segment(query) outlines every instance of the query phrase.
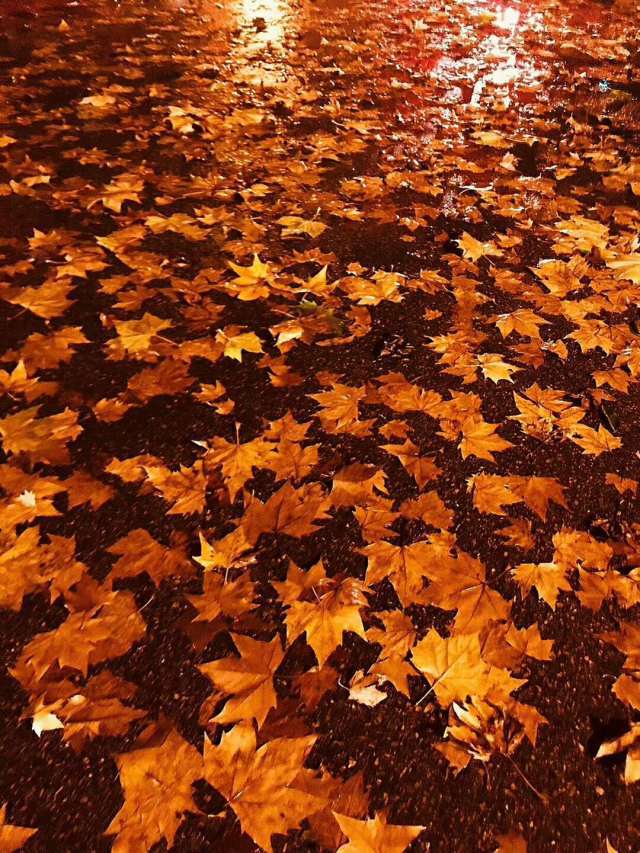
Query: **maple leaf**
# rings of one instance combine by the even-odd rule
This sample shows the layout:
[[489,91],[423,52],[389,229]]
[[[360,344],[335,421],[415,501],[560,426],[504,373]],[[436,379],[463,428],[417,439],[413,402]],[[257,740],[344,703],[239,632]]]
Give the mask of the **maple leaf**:
[[303,769],[296,778],[294,786],[316,796],[327,803],[323,809],[309,816],[308,820],[313,838],[325,848],[335,850],[346,839],[334,816],[334,810],[352,817],[361,818],[369,812],[368,801],[362,771],[356,772],[344,782],[327,774],[318,777],[309,770]]
[[508,618],[510,611],[510,604],[495,590],[488,586],[485,575],[485,567],[480,561],[459,550],[457,558],[443,557],[437,561],[432,561],[424,567],[425,574],[429,577],[430,583],[423,598],[424,602],[432,604],[445,610],[457,610],[455,622],[455,631],[461,634],[476,631],[491,620],[501,621]]
[[[597,221],[577,215],[555,223],[555,227],[560,233],[565,234],[572,238],[573,244],[577,250],[587,253],[594,248],[605,250],[609,237],[609,231],[608,227]],[[564,248],[564,244],[560,243],[560,247]]]
[[319,462],[319,444],[303,446],[301,444],[283,439],[274,448],[274,456],[270,466],[276,476],[276,481],[287,479],[297,482],[304,478],[312,472]]
[[93,194],[93,198],[87,206],[88,210],[101,201],[104,207],[116,213],[121,213],[123,204],[127,201],[132,201],[140,203],[140,194],[144,189],[144,180],[136,175],[123,174],[118,176],[112,181],[100,190]]
[[501,354],[490,353],[477,356],[477,360],[485,379],[489,379],[495,383],[504,380],[512,383],[511,374],[522,369],[502,360]]
[[139,320],[114,320],[113,324],[119,337],[108,342],[107,347],[111,357],[120,359],[126,355],[136,357],[140,356],[144,357],[148,355],[152,341],[161,331],[171,327],[171,323],[167,320],[154,316],[146,311]]
[[465,419],[461,425],[462,438],[458,446],[464,459],[471,455],[494,462],[493,452],[499,452],[512,447],[512,443],[495,434],[499,425],[485,422],[481,417],[472,416]]
[[540,338],[539,327],[549,322],[539,317],[530,309],[519,309],[509,314],[500,315],[496,320],[496,325],[504,338],[508,337],[514,331],[523,336],[534,338]]
[[[342,642],[344,631],[350,631],[364,638],[365,633],[359,609],[366,605],[362,583],[352,578],[327,578],[321,564],[311,570],[309,578],[302,578],[300,570],[292,565],[285,586],[280,584],[280,590],[289,602],[286,614],[287,636],[288,642],[292,642],[302,634],[315,653],[319,666],[323,666],[327,659]],[[311,600],[297,600],[309,591]]]
[[93,477],[87,471],[76,470],[72,475],[64,480],[63,485],[68,494],[68,507],[71,509],[88,503],[93,510],[97,510],[115,496],[115,490],[110,486]]
[[55,465],[68,463],[70,459],[67,443],[74,440],[82,431],[82,427],[78,424],[78,414],[68,408],[60,413],[40,418],[36,417],[41,407],[35,406],[7,416],[0,421],[0,434],[5,452],[9,454],[25,453],[33,461],[41,461]]
[[188,367],[181,362],[168,358],[156,365],[141,371],[130,378],[127,384],[127,391],[135,396],[139,401],[144,402],[149,400],[156,396],[178,394],[187,390],[195,381],[188,373]]
[[232,581],[226,579],[221,575],[211,571],[205,573],[203,593],[186,597],[196,610],[198,615],[194,618],[194,622],[203,621],[213,622],[221,614],[230,617],[234,617],[246,612],[252,608],[255,595],[255,587],[249,575],[244,575]]
[[181,548],[168,548],[158,542],[143,528],[138,528],[131,531],[108,548],[108,552],[119,557],[110,572],[109,579],[112,584],[116,578],[133,577],[146,572],[157,586],[165,579],[173,577],[185,578],[194,574],[194,568]]
[[192,783],[203,776],[203,763],[199,752],[172,729],[162,744],[133,750],[116,756],[117,763],[124,795],[124,804],[106,829],[105,835],[116,835],[112,848],[115,853],[126,853],[133,850],[148,850],[163,838],[172,846],[177,831],[187,811],[198,813],[200,811],[193,798]]
[[419,519],[426,524],[441,530],[448,530],[453,526],[454,514],[444,503],[435,490],[421,494],[416,498],[403,501],[399,508],[400,514],[406,517]]
[[252,724],[244,722],[223,735],[218,746],[213,746],[205,735],[204,756],[204,778],[225,797],[238,818],[242,829],[262,848],[271,853],[271,838],[273,834],[286,834],[290,828],[296,827],[306,817],[320,810],[324,804],[322,800],[293,786],[294,782],[308,753],[316,740],[315,736],[292,738],[275,738],[256,749],[256,736]]
[[79,327],[66,327],[47,334],[35,333],[28,337],[17,353],[8,350],[0,359],[5,360],[22,360],[30,373],[39,369],[55,368],[61,363],[70,361],[75,352],[72,348],[89,342]]
[[198,666],[200,671],[207,676],[218,690],[233,697],[227,701],[222,711],[212,718],[214,722],[225,724],[254,718],[260,728],[270,709],[275,707],[277,699],[273,685],[273,677],[284,656],[280,640],[278,636],[269,642],[261,642],[239,634],[230,635],[240,654],[239,658],[231,657],[221,659]]
[[341,469],[334,475],[332,490],[330,496],[332,505],[337,507],[342,506],[359,506],[378,503],[379,494],[386,495],[387,491],[385,472],[373,466],[355,463]]
[[15,367],[11,372],[0,370],[0,391],[4,394],[9,394],[14,397],[21,394],[25,396],[28,402],[56,391],[58,387],[57,383],[42,383],[36,378],[29,378],[26,366],[23,360],[19,360]]
[[415,643],[416,631],[412,621],[406,614],[397,610],[376,614],[376,617],[382,621],[384,628],[371,627],[367,630],[366,641],[379,643],[382,647],[382,659],[393,655],[403,657]]
[[296,490],[288,481],[264,503],[254,498],[250,502],[242,522],[247,541],[254,546],[262,533],[283,533],[290,536],[299,537],[315,532],[316,528],[315,524],[326,517],[330,502],[320,484],[305,484]]
[[224,480],[227,486],[231,500],[235,499],[238,492],[253,475],[253,468],[270,468],[275,457],[275,450],[272,443],[268,442],[261,436],[241,444],[238,439],[235,443],[230,443],[220,436],[214,436],[208,443],[208,449],[205,459],[208,466],[219,466]]
[[199,537],[201,549],[201,555],[193,557],[204,569],[206,573],[214,569],[238,567],[248,562],[247,553],[251,548],[242,527],[238,527],[226,536],[212,544],[207,541],[200,532]]
[[417,542],[404,547],[387,542],[375,542],[362,549],[361,553],[368,557],[366,581],[368,585],[373,585],[388,577],[394,587],[402,606],[406,607],[413,603],[420,603],[425,595],[423,579],[426,575],[426,565],[432,554],[429,544],[425,542]]
[[32,729],[39,737],[42,731],[62,729],[64,742],[70,742],[75,750],[81,750],[87,741],[99,736],[118,736],[126,734],[132,722],[146,716],[146,711],[130,707],[122,702],[132,699],[137,687],[104,670],[89,680],[84,688],[80,688],[68,680],[46,684],[44,692],[25,715],[32,716]]
[[566,577],[566,569],[552,562],[538,564],[528,563],[520,564],[512,570],[512,574],[526,596],[534,586],[542,599],[555,609],[559,591],[571,592],[572,588]]
[[22,848],[29,838],[37,832],[37,828],[29,828],[11,824],[6,821],[6,812],[7,806],[5,804],[0,807],[0,850],[4,853],[12,853]]
[[75,288],[68,279],[48,280],[38,287],[11,288],[6,290],[0,289],[0,298],[13,304],[18,305],[47,320],[62,315],[73,302],[69,298],[69,293]]
[[534,273],[544,284],[551,293],[560,298],[564,298],[568,294],[582,287],[580,279],[587,273],[588,267],[582,258],[577,258],[567,263],[560,260],[542,260],[536,268],[531,268]]
[[86,675],[89,666],[124,654],[146,632],[146,624],[138,612],[133,594],[123,591],[107,592],[100,588],[91,593],[85,608],[72,612],[60,626],[48,632],[37,634],[24,648],[11,674],[25,686],[40,679],[54,665],[75,669]]
[[349,682],[348,691],[348,699],[369,707],[374,707],[388,698],[386,693],[377,688],[384,680],[374,673],[370,673],[366,675],[361,671],[357,671]]
[[381,445],[382,449],[396,456],[409,473],[415,480],[419,488],[423,488],[426,483],[438,476],[441,470],[434,462],[433,457],[425,457],[420,455],[420,448],[416,446],[413,442],[408,439],[402,444],[391,444]]
[[300,691],[300,697],[306,708],[310,711],[315,710],[319,702],[326,693],[333,690],[337,687],[339,675],[337,671],[328,665],[323,667],[315,667],[306,672],[294,677],[293,681],[295,686]]
[[636,284],[640,284],[640,253],[634,253],[624,256],[608,259],[606,263],[608,267],[616,271],[619,278],[630,280]]
[[549,503],[552,501],[567,509],[564,493],[564,487],[553,478],[541,477],[521,477],[478,474],[468,479],[468,487],[473,490],[473,504],[480,512],[505,515],[504,507],[522,501],[545,521]]
[[640,681],[625,673],[618,677],[612,688],[612,691],[620,701],[628,705],[637,710],[640,710]]
[[[0,501],[0,522],[7,538],[10,531],[20,524],[33,521],[39,517],[51,517],[61,515],[52,502],[52,497],[64,490],[64,486],[55,479],[49,480],[33,475],[26,475],[21,471],[11,466],[0,466],[0,484],[5,492],[5,498]],[[20,475],[13,480],[10,473],[15,473]]]
[[275,221],[283,226],[281,237],[295,236],[299,234],[306,234],[313,238],[317,237],[327,229],[326,225],[315,220],[306,220],[298,216],[284,216]]
[[483,638],[481,643],[483,659],[492,665],[514,669],[519,665],[525,655],[540,660],[552,660],[552,653],[553,641],[542,639],[538,627],[535,623],[527,628],[517,629],[512,622],[508,623],[493,622],[489,624],[487,628],[483,633]]
[[241,326],[232,325],[218,331],[216,335],[216,342],[222,346],[224,355],[237,361],[241,362],[243,352],[256,353],[263,353],[261,341],[254,332],[243,332]]
[[[474,696],[469,702],[459,704],[454,701],[449,714],[449,724],[445,732],[445,737],[450,739],[475,759],[487,762],[496,754],[511,755],[517,750],[526,735],[535,746],[539,726],[548,721],[536,709],[510,699],[503,705],[497,705]],[[542,800],[546,799],[536,791]]]
[[269,296],[270,289],[267,283],[271,281],[272,277],[268,264],[261,262],[258,255],[254,253],[253,264],[248,267],[242,267],[231,262],[227,265],[235,272],[237,277],[231,283],[233,287],[233,292],[241,301],[250,301]]
[[426,827],[417,825],[396,825],[387,823],[386,818],[383,812],[377,812],[373,819],[359,820],[333,811],[334,816],[342,831],[348,837],[348,842],[339,848],[339,853],[402,853]]
[[489,256],[500,256],[504,253],[496,247],[494,243],[490,242],[482,242],[474,238],[466,232],[463,232],[462,237],[456,241],[462,250],[463,257],[475,261],[482,257]]
[[487,666],[482,659],[478,634],[455,635],[448,638],[442,638],[435,629],[431,628],[427,634],[412,650],[412,660],[417,669],[424,674],[431,683],[431,687],[441,705],[446,706],[457,700],[462,701],[469,695],[484,695],[486,688]]
[[552,389],[542,389],[535,383],[521,395],[514,392],[514,400],[519,411],[519,415],[510,416],[510,419],[518,421],[527,433],[541,440],[546,440],[551,436],[555,429],[565,432],[581,421],[585,414],[584,409],[572,405],[567,401],[563,399],[563,392]]
[[505,516],[504,506],[520,503],[521,499],[510,487],[507,478],[496,475],[477,474],[468,479],[468,489],[473,491],[473,506],[481,512]]
[[580,446],[586,454],[591,455],[598,456],[604,452],[616,450],[622,446],[622,440],[607,430],[604,426],[600,425],[596,430],[584,424],[575,424],[567,434],[567,437],[576,444]]
[[362,435],[368,431],[368,422],[359,420],[359,402],[363,400],[366,392],[364,388],[357,388],[338,383],[333,383],[333,390],[307,395],[319,403],[322,408],[316,415],[319,419],[324,430],[333,434],[345,433],[349,432],[353,434]]
[[75,544],[73,539],[69,540],[60,537],[50,536],[50,544],[40,545],[38,527],[33,527],[25,529],[16,540],[0,553],[0,606],[17,611],[21,609],[24,596],[40,588],[49,588],[52,601],[79,581],[86,571],[86,566],[75,560]]
[[415,669],[402,657],[398,654],[393,654],[388,657],[382,659],[374,663],[369,671],[369,675],[377,680],[378,685],[387,682],[392,684],[396,690],[411,698],[411,693],[409,687],[409,677],[416,675]]
[[147,475],[147,479],[162,496],[164,500],[171,504],[167,514],[186,514],[201,513],[205,506],[205,494],[207,487],[207,479],[204,472],[204,465],[202,460],[198,460],[191,467],[180,466],[179,470],[174,471],[158,466],[145,466],[144,469]]

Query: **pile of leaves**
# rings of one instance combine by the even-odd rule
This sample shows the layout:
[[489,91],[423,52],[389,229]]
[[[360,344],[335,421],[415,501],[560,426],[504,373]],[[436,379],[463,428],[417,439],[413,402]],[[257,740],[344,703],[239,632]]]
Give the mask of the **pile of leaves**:
[[337,851],[639,849],[640,763],[640,404],[640,46],[632,4],[436,2],[427,7],[397,2],[193,4],[105,3],[10,17],[0,49],[3,103],[0,115],[0,308],[6,321],[0,365],[0,599],[4,674],[1,694],[0,849]]

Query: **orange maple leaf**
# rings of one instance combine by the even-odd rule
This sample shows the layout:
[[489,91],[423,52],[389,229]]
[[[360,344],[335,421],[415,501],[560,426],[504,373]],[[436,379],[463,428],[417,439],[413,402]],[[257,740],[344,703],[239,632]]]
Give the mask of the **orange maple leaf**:
[[231,634],[232,638],[240,654],[240,658],[232,657],[224,658],[198,666],[200,671],[208,677],[216,688],[226,694],[232,695],[223,708],[212,720],[223,724],[251,719],[255,719],[260,728],[270,709],[276,705],[277,699],[273,684],[273,677],[284,656],[281,643],[278,636],[269,642],[263,642],[238,634]]
[[113,853],[129,853],[133,850],[148,850],[164,838],[170,846],[187,811],[196,812],[200,811],[193,798],[192,783],[203,776],[203,763],[199,752],[172,729],[162,744],[138,749],[116,756],[124,798],[124,804],[106,829],[105,835],[117,835],[113,843]]
[[226,799],[238,818],[242,828],[261,848],[271,853],[271,838],[273,834],[286,834],[290,828],[296,827],[306,817],[320,810],[324,804],[323,800],[294,787],[293,783],[300,770],[307,755],[316,740],[315,736],[292,738],[275,738],[257,748],[255,731],[251,724],[245,722],[237,725],[222,736],[219,746],[213,746],[205,735],[204,760],[204,776]]

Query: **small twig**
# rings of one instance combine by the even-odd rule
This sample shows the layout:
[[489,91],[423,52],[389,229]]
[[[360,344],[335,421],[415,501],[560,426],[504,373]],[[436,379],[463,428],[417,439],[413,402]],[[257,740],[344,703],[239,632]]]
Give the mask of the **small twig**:
[[548,800],[547,796],[538,791],[533,785],[527,778],[522,771],[518,765],[510,755],[505,753],[499,753],[504,755],[509,760],[520,776],[525,783],[529,788],[540,800],[546,804]]

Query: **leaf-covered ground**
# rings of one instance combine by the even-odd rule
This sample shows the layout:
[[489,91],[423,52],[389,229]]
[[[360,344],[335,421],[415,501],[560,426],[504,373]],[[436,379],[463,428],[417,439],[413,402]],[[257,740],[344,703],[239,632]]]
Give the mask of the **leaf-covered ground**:
[[640,52],[636,3],[362,0],[116,3],[66,5],[5,4],[0,50],[0,310],[2,314],[0,516],[0,850],[55,851],[403,851],[637,851],[640,847],[640,494]]

